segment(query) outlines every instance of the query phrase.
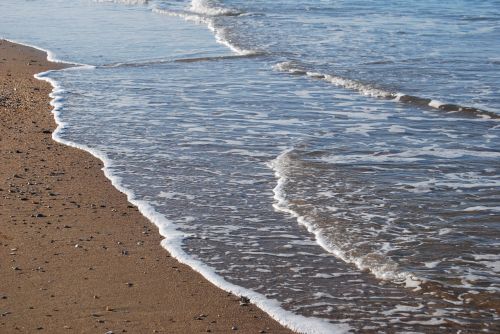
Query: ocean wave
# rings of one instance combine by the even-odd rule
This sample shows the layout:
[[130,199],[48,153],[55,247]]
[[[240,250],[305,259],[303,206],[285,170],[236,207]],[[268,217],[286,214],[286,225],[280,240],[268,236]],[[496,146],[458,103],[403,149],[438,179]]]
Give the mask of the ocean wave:
[[[104,163],[103,171],[105,175],[116,189],[126,195],[129,202],[138,207],[140,213],[157,226],[162,237],[161,246],[169,252],[179,262],[187,265],[200,274],[213,284],[223,290],[239,296],[244,296],[282,325],[300,333],[317,334],[331,333],[340,334],[352,332],[350,326],[346,324],[334,324],[322,319],[313,317],[307,317],[293,313],[284,309],[278,300],[269,298],[258,292],[233,284],[215,272],[212,267],[185,252],[182,246],[184,240],[190,236],[179,230],[178,226],[162,214],[157,211],[150,202],[138,198],[132,189],[125,187],[121,178],[113,173],[113,162],[104,152],[79,143],[64,139],[62,135],[68,124],[62,121],[61,115],[64,99],[62,95],[66,92],[59,82],[50,77],[50,73],[55,71],[40,72],[34,76],[36,79],[45,81],[51,84],[53,88],[50,94],[52,110],[57,127],[52,136],[53,140],[65,145],[86,151]],[[58,71],[77,70],[88,70],[96,68],[91,66],[81,66]]]
[[189,8],[191,12],[207,16],[237,16],[242,14],[242,12],[232,8],[228,8],[218,5],[215,1],[205,0],[192,0]]
[[317,243],[325,250],[339,258],[344,262],[354,264],[361,271],[367,270],[380,280],[388,280],[398,284],[401,284],[408,288],[419,289],[424,280],[418,278],[412,273],[400,270],[398,264],[383,254],[383,251],[373,251],[364,255],[353,256],[351,250],[339,245],[335,244],[325,235],[324,230],[308,218],[302,215],[294,209],[287,198],[286,187],[289,182],[288,171],[288,167],[292,162],[291,154],[295,150],[289,149],[280,154],[277,158],[267,164],[274,171],[277,182],[277,186],[273,189],[274,195],[274,202],[273,206],[275,210],[283,212],[292,216],[311,233],[315,235]]
[[205,24],[208,28],[214,35],[217,42],[228,47],[232,51],[240,55],[253,55],[261,53],[261,52],[254,50],[249,50],[243,49],[233,44],[227,36],[227,32],[225,28],[218,28],[215,24],[214,17],[222,15],[223,14],[215,15],[211,15],[203,14],[188,10],[182,10],[168,9],[156,6],[155,5],[152,9],[153,12],[158,14],[165,15],[180,17],[188,21],[193,22],[197,24]]
[[278,71],[288,73],[294,75],[300,75],[309,77],[314,79],[318,79],[326,81],[338,87],[356,91],[363,95],[371,97],[386,99],[419,107],[431,108],[455,114],[459,113],[463,115],[469,115],[489,119],[500,119],[500,114],[495,112],[468,106],[463,106],[456,104],[452,104],[439,101],[428,98],[409,95],[403,93],[390,91],[375,87],[374,85],[330,74],[325,74],[308,70],[305,66],[293,61],[286,61],[275,64],[273,68]]

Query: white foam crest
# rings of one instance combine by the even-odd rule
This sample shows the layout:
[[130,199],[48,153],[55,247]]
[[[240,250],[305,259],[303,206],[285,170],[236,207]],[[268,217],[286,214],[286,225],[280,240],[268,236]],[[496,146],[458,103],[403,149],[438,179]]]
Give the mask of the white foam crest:
[[409,272],[399,271],[396,263],[380,253],[370,253],[363,256],[356,257],[349,254],[349,252],[332,243],[324,234],[322,229],[317,227],[314,223],[290,208],[285,189],[288,182],[288,178],[286,174],[287,166],[290,161],[289,155],[294,149],[288,149],[282,153],[275,159],[267,164],[274,171],[277,182],[277,186],[273,189],[275,201],[273,205],[275,210],[289,214],[296,219],[299,224],[305,226],[309,232],[314,235],[318,244],[324,249],[347,263],[351,263],[357,266],[361,271],[368,270],[379,279],[384,280],[389,280],[399,284],[403,284],[409,288],[420,289],[420,284],[424,281],[419,279]]
[[253,50],[248,50],[242,49],[238,47],[231,43],[226,37],[226,31],[222,28],[216,28],[214,22],[213,17],[208,16],[199,14],[195,12],[173,10],[161,8],[154,6],[152,9],[153,12],[159,14],[179,17],[184,19],[184,20],[198,24],[205,24],[208,28],[214,34],[216,41],[220,44],[224,45],[236,54],[244,56],[256,55],[260,52]]
[[[369,85],[364,84],[354,80],[344,78],[337,76],[329,75],[325,75],[325,80],[335,85],[340,87],[359,91],[363,95],[372,97],[385,98],[394,98],[394,94],[388,91],[383,90],[375,88]],[[310,75],[308,71],[308,77]]]
[[190,11],[199,14],[209,16],[234,16],[239,15],[242,13],[235,9],[222,7],[216,5],[214,1],[206,0],[191,0]]
[[382,98],[396,98],[397,94],[391,92],[376,88],[370,85],[362,83],[358,81],[345,78],[338,76],[308,71],[302,68],[293,62],[289,61],[284,61],[273,66],[274,69],[279,71],[297,75],[304,75],[313,78],[324,80],[338,87],[355,90],[366,96]]
[[[325,74],[317,72],[307,71],[292,61],[286,61],[274,65],[273,68],[278,71],[285,72],[296,75],[304,75],[311,78],[324,80],[338,87],[356,91],[365,96],[385,99],[389,99],[395,102],[403,102],[401,98],[409,96],[408,95],[400,92],[393,92],[378,88],[371,85],[363,83],[359,81],[346,78],[339,76],[329,74]],[[480,119],[498,121],[500,120],[491,116],[496,113],[477,109],[477,115]],[[441,101],[435,100],[430,100],[426,106],[439,110],[446,106],[451,106],[451,105]],[[457,110],[453,111],[448,111],[451,113],[461,111],[465,111],[472,108],[465,108],[460,106],[456,106]]]
[[[338,333],[347,333],[351,330],[347,324],[333,324],[318,318],[311,318],[295,314],[282,308],[278,301],[246,288],[230,283],[216,273],[213,268],[187,254],[182,248],[182,242],[188,235],[178,230],[177,226],[163,215],[157,212],[149,202],[138,199],[132,190],[123,186],[121,178],[112,173],[113,162],[101,151],[62,138],[60,134],[67,126],[61,119],[60,115],[63,107],[63,101],[59,95],[64,91],[57,81],[47,76],[52,70],[34,75],[37,79],[49,82],[54,87],[50,94],[52,110],[57,126],[52,135],[53,140],[68,146],[77,148],[88,152],[103,162],[103,172],[115,188],[126,195],[129,202],[137,206],[140,212],[148,219],[159,228],[160,235],[164,238],[161,244],[174,258],[198,272],[213,284],[221,289],[239,296],[246,296],[254,304],[284,326],[299,333],[317,334]],[[93,67],[80,67],[77,69],[89,69]]]
[[431,100],[428,105],[433,108],[438,109],[443,105],[445,105],[445,103],[441,101],[435,100]]

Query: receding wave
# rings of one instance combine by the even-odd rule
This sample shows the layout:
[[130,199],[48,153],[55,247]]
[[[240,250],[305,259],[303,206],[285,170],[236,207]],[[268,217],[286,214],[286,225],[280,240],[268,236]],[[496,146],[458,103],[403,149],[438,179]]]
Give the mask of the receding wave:
[[[348,233],[337,223],[322,224],[316,213],[319,209],[305,197],[297,197],[296,191],[304,182],[297,170],[303,170],[304,166],[299,157],[301,151],[290,149],[283,152],[267,165],[274,171],[277,183],[274,189],[274,209],[294,217],[300,225],[304,226],[310,233],[314,235],[317,243],[324,249],[343,261],[355,265],[360,271],[368,271],[380,280],[389,281],[422,294],[430,294],[452,304],[463,304],[466,295],[466,303],[481,308],[491,308],[499,311],[500,303],[496,300],[497,292],[496,288],[488,286],[471,292],[471,287],[452,280],[446,281],[440,281],[438,276],[431,275],[428,269],[438,265],[440,261],[425,263],[426,270],[408,271],[391,258],[387,252],[395,249],[395,245],[376,239],[371,242],[364,237],[370,234],[373,227],[364,226],[369,230],[359,231],[362,240],[357,237],[355,233]],[[476,260],[492,261],[488,264],[496,267],[498,256],[494,254],[492,255],[476,256]],[[499,209],[495,207],[477,206],[466,209],[466,211],[479,210],[491,211]],[[482,275],[470,268],[467,279],[472,280]],[[484,301],[490,298],[491,302],[485,306]],[[315,155],[324,154],[320,152],[310,152]]]
[[348,244],[342,245],[337,244],[327,237],[321,227],[317,225],[314,221],[295,210],[292,204],[287,197],[286,188],[290,181],[289,176],[289,167],[293,162],[292,154],[293,149],[284,152],[268,164],[273,170],[278,183],[273,190],[274,194],[274,202],[273,207],[277,210],[289,214],[297,219],[298,223],[306,227],[310,233],[314,234],[319,245],[326,250],[347,263],[355,264],[361,271],[368,270],[378,278],[382,280],[389,280],[399,284],[404,284],[406,287],[419,289],[422,280],[416,277],[412,273],[400,270],[398,264],[386,256],[381,252],[374,251],[364,254],[353,255]]
[[375,87],[374,85],[330,74],[326,74],[310,71],[303,66],[293,61],[287,61],[275,64],[274,69],[281,72],[285,72],[294,75],[300,75],[322,80],[326,81],[338,87],[357,91],[363,95],[378,98],[387,99],[406,104],[422,107],[436,109],[455,114],[457,113],[491,119],[500,119],[500,114],[495,112],[468,106],[464,106],[442,102],[428,98],[410,95],[398,92],[394,92]]
[[237,16],[236,12],[228,9],[226,13],[220,8],[216,9],[212,8],[211,11],[207,10],[204,12],[199,9],[193,10],[193,4],[189,10],[179,10],[163,8],[156,6],[152,8],[153,12],[158,14],[172,16],[180,17],[188,21],[200,24],[205,24],[214,34],[217,42],[226,46],[234,52],[240,55],[251,55],[261,53],[258,51],[244,49],[236,45],[229,40],[226,29],[222,28],[217,28],[215,25],[214,18],[218,16]]

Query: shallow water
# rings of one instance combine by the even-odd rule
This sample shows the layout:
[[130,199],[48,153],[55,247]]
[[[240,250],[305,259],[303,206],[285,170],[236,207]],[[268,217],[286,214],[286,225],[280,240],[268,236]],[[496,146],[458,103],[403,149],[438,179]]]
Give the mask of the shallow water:
[[[144,5],[83,1],[71,3],[54,0],[42,3],[9,1],[2,5],[6,19],[0,23],[3,37],[49,49],[58,59],[92,65],[48,74],[62,88],[56,92],[60,140],[80,145],[106,159],[108,175],[138,203],[146,205],[160,227],[182,237],[164,244],[190,264],[207,266],[226,281],[215,279],[221,285],[232,283],[278,301],[282,308],[300,315],[325,319],[340,326],[322,330],[305,320],[301,329],[320,332],[340,330],[346,325],[357,332],[390,331],[435,332],[495,332],[499,330],[500,266],[500,195],[499,104],[498,36],[499,2],[422,2],[411,6],[401,2],[234,1],[150,2]],[[438,101],[470,108],[457,112],[440,111]],[[428,101],[424,103],[399,103],[403,94]],[[289,317],[274,315],[287,324]],[[23,17],[29,24],[15,25]]]

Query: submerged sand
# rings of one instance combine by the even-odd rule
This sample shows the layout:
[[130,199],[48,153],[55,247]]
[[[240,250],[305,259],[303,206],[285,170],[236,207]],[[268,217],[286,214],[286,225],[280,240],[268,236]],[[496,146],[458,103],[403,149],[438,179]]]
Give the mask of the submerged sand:
[[52,88],[49,83],[33,78],[34,74],[65,65],[46,62],[46,54],[38,50],[0,40],[0,309],[0,333],[31,333],[35,332],[58,333],[104,333],[108,332],[153,333],[291,333],[254,305],[241,305],[239,297],[218,289],[190,268],[177,262],[160,245],[161,238],[156,228],[131,205],[123,194],[116,190],[102,172],[103,163],[86,152],[54,142],[51,135],[55,127],[48,96]]

